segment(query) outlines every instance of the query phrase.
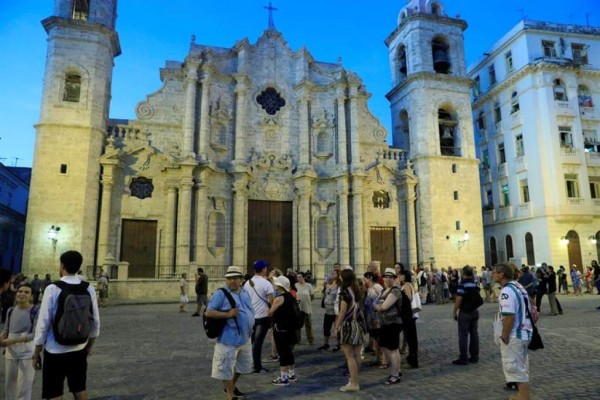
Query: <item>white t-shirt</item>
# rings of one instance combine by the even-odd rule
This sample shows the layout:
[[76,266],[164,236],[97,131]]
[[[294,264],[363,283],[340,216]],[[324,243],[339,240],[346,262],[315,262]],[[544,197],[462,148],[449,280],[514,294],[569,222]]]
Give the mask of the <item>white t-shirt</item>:
[[180,281],[180,285],[179,285],[181,289],[182,289],[181,294],[185,295],[187,292],[187,280],[183,278],[181,278]]
[[268,317],[269,307],[268,303],[269,299],[269,295],[274,295],[274,289],[272,283],[261,276],[255,275],[251,280],[255,286],[253,288],[250,284],[250,280],[243,286],[249,294],[252,300],[252,304],[255,315],[255,319],[264,318]]
[[300,310],[308,314],[312,314],[311,297],[314,293],[312,285],[308,283],[301,284],[296,282],[297,293],[296,298],[299,304]]
[[532,329],[531,320],[527,317],[526,306],[527,292],[523,289],[521,285],[515,282],[511,282],[502,288],[499,299],[500,314],[502,318],[506,315],[514,315],[515,321],[512,329],[510,335],[511,338],[527,339],[527,340],[531,339]]

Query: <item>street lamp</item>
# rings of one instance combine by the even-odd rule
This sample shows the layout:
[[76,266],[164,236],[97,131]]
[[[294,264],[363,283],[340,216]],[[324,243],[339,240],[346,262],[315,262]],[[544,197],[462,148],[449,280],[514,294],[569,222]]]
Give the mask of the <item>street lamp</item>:
[[562,245],[568,245],[569,241],[569,240],[566,236],[562,236],[560,239],[561,246]]
[[458,247],[459,249],[465,245],[470,239],[470,235],[469,235],[468,231],[465,231],[463,235],[463,239],[462,240],[458,240]]
[[58,232],[60,231],[60,227],[52,225],[47,234],[49,239],[52,241],[52,245],[55,249],[56,248]]
[[597,241],[596,237],[592,235],[592,236],[589,237],[589,241],[590,240],[592,244],[596,244],[597,242]]

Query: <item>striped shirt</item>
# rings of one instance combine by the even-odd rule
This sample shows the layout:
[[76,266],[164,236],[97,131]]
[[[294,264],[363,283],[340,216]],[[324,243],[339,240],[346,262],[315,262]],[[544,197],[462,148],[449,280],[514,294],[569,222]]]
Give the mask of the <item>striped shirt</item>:
[[502,317],[513,315],[515,318],[513,326],[510,335],[511,338],[530,340],[532,332],[532,325],[526,310],[526,304],[528,304],[527,293],[520,284],[513,281],[503,287],[500,294],[499,299],[500,314]]

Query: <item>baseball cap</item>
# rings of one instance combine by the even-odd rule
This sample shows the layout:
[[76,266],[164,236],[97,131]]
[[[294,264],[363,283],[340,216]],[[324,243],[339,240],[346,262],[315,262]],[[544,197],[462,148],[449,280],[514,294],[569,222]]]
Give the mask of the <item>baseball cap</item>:
[[255,261],[253,265],[255,270],[255,271],[259,271],[269,266],[270,265],[267,261],[261,260],[257,260],[259,261]]

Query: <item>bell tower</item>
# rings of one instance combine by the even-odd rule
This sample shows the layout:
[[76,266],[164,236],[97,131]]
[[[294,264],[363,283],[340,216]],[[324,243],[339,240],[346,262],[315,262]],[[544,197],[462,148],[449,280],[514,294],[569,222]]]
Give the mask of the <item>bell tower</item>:
[[447,17],[443,3],[438,0],[410,0],[399,14],[397,27],[386,40],[391,70],[392,90],[386,95],[391,104],[393,146],[402,149],[407,153],[418,178],[416,211],[419,261],[445,266],[479,265],[484,262],[482,224],[478,161],[475,152],[470,95],[471,80],[467,78],[464,53],[463,32],[467,27],[467,23],[458,17]]
[[[69,249],[78,250],[84,255],[84,266],[94,264],[100,185],[100,169],[99,158],[103,150],[106,124],[109,108],[114,56],[120,55],[120,42],[115,28],[117,0],[55,0],[52,16],[41,22],[49,37],[41,106],[40,120],[36,127],[36,137],[24,249],[24,271],[30,274],[51,272],[55,276],[59,254]],[[60,229],[53,239],[49,238],[49,231],[51,227]]]

